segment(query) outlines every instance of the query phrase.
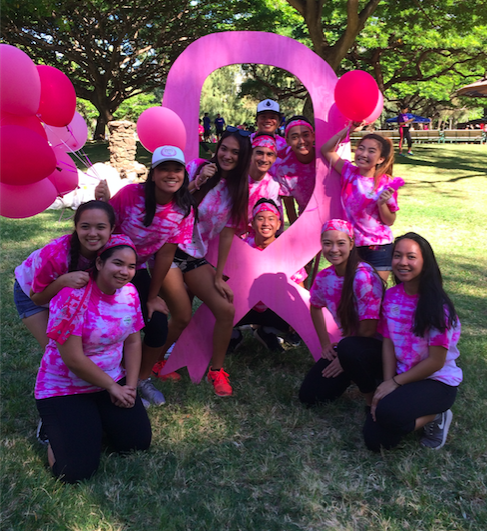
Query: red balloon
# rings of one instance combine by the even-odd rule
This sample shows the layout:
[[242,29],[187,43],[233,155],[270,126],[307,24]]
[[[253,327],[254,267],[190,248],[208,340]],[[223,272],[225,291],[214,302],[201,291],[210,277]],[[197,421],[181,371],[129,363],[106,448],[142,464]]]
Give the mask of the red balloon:
[[38,65],[37,68],[41,83],[41,87],[40,104],[37,113],[42,121],[49,125],[60,127],[68,125],[73,118],[76,108],[76,95],[74,87],[68,77],[58,69],[47,65]]
[[359,122],[368,118],[376,108],[379,98],[379,90],[376,82],[370,74],[360,70],[354,70],[346,73],[339,79],[335,87],[335,101],[338,108],[343,115],[350,120]]
[[383,109],[383,104],[384,102],[382,93],[379,89],[378,95],[379,95],[378,101],[376,107],[369,117],[368,117],[364,120],[366,124],[370,124],[374,122],[381,114]]
[[178,114],[170,109],[163,107],[152,107],[144,111],[140,116],[137,122],[137,133],[140,141],[148,151],[153,152],[158,147],[166,145],[170,145],[178,147],[184,151],[186,144],[186,130],[184,124]]
[[26,185],[42,180],[53,172],[56,166],[56,157],[51,147],[45,139],[35,132],[30,129],[16,125],[8,125],[0,127],[0,181],[5,184],[14,185]]
[[57,193],[55,187],[49,179],[46,178],[42,180],[29,185],[12,185],[0,183],[0,215],[9,218],[17,219],[30,217],[44,211],[55,201]]
[[78,171],[75,164],[69,155],[60,148],[53,148],[53,149],[57,159],[56,164],[56,168],[52,174],[47,177],[54,185],[57,191],[57,194],[61,197],[76,189],[78,185]]
[[0,115],[0,126],[11,125],[16,125],[30,129],[38,134],[47,140],[48,138],[45,130],[42,124],[39,119],[35,115],[27,116],[22,116],[6,112],[2,112]]
[[5,44],[0,44],[0,109],[7,112],[24,116],[33,115],[36,113],[39,106],[41,90],[41,84],[38,72],[34,63],[26,53],[13,46]]
[[88,127],[83,117],[77,112],[75,112],[73,119],[67,126],[59,127],[46,126],[47,137],[53,148],[58,147],[65,152],[74,152],[80,150],[86,143],[88,136]]

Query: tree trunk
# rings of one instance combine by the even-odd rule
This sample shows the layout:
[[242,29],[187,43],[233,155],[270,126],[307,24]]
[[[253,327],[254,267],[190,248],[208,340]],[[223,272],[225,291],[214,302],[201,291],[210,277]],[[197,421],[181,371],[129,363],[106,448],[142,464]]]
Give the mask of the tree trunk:
[[106,129],[106,125],[107,125],[109,121],[113,120],[113,116],[109,109],[101,109],[97,106],[99,113],[97,118],[97,122],[93,137],[93,140],[105,140]]

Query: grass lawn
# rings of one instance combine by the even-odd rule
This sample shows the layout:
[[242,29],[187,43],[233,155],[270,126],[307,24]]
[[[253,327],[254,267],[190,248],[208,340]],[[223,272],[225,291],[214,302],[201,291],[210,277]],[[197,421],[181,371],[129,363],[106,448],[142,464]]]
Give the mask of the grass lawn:
[[[26,220],[1,220],[2,382],[2,530],[142,531],[146,530],[237,531],[346,530],[421,531],[487,530],[487,304],[486,279],[487,145],[416,145],[413,158],[398,158],[394,175],[403,176],[408,184],[400,192],[400,208],[394,230],[396,236],[413,229],[431,241],[462,323],[459,363],[465,374],[453,411],[453,420],[447,445],[437,453],[421,448],[414,433],[395,450],[376,455],[366,450],[360,434],[365,412],[358,391],[352,387],[338,402],[313,409],[304,409],[296,398],[299,386],[313,359],[305,347],[290,349],[281,355],[269,354],[249,336],[242,349],[228,358],[226,368],[232,377],[235,396],[228,399],[217,398],[207,384],[192,385],[184,369],[181,383],[157,383],[166,396],[167,406],[149,409],[153,430],[153,443],[149,452],[122,457],[105,452],[95,478],[74,487],[54,480],[47,467],[46,450],[36,442],[35,433],[38,417],[33,396],[35,377],[42,353],[18,319],[12,299],[13,270],[30,252],[72,228],[69,221],[57,222],[60,212],[47,212]],[[101,146],[96,145],[97,154],[86,148],[92,162],[100,160]]]

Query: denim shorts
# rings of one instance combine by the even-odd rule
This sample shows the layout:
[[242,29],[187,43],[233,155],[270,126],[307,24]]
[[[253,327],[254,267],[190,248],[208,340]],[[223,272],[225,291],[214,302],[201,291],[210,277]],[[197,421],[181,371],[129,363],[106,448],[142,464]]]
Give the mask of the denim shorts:
[[209,264],[205,258],[194,258],[178,248],[176,251],[174,259],[171,268],[178,267],[183,274],[187,273],[204,265]]
[[392,259],[393,243],[389,243],[391,244],[366,246],[358,246],[357,248],[360,258],[366,261],[370,264],[378,271],[391,271],[392,269],[391,265]]
[[19,315],[20,319],[24,319],[42,311],[47,311],[48,308],[41,306],[36,305],[24,292],[20,286],[17,280],[15,280],[14,287],[14,302]]

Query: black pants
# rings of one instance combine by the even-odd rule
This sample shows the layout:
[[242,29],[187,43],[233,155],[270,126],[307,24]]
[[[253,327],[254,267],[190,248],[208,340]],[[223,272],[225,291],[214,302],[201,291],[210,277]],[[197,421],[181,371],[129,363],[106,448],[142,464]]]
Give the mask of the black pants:
[[102,433],[106,433],[110,445],[116,452],[128,452],[132,450],[146,450],[150,446],[152,433],[149,419],[139,396],[133,408],[121,408],[112,404],[108,390],[99,392],[62,396],[36,400],[36,404],[56,460],[53,467],[53,474],[66,482],[71,483],[90,478],[99,466],[101,451]]
[[154,312],[150,321],[148,321],[147,302],[150,288],[151,278],[147,269],[139,269],[136,273],[132,281],[138,292],[141,303],[141,308],[145,324],[144,331],[144,337],[143,341],[148,347],[159,348],[165,344],[168,332],[168,320],[165,314],[158,312]]
[[427,379],[405,384],[380,400],[376,410],[376,422],[369,413],[363,429],[365,445],[372,451],[379,452],[381,446],[388,450],[398,444],[403,436],[415,430],[415,419],[428,415],[437,414],[448,410],[454,403],[458,389],[436,380]]
[[411,127],[408,126],[404,127],[400,127],[400,149],[402,149],[404,139],[406,139],[408,148],[408,151],[410,151],[413,143],[412,138],[410,132],[410,128]]
[[322,371],[332,362],[323,358],[317,361],[304,379],[299,392],[299,398],[301,402],[309,406],[322,402],[328,402],[339,398],[353,381],[359,388],[362,393],[367,393],[375,391],[377,385],[382,379],[382,341],[374,338],[360,337],[356,336],[342,339],[337,346],[337,354],[344,372],[334,378],[326,378],[322,376]]

